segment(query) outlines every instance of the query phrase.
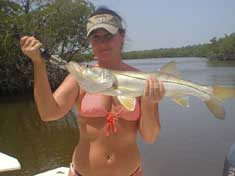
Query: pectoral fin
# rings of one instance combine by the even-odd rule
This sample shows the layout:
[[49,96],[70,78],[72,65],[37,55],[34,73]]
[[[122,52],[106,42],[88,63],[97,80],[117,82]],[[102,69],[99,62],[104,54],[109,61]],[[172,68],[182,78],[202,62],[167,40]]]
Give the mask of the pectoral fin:
[[134,111],[136,103],[136,98],[132,97],[121,96],[117,96],[118,99],[121,104],[129,111]]

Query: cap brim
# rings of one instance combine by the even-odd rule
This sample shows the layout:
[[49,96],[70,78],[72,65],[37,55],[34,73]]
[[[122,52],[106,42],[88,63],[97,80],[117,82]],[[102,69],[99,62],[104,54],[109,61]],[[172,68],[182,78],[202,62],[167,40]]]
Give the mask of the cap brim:
[[95,25],[89,29],[87,33],[87,38],[91,33],[91,32],[97,29],[98,29],[102,28],[106,30],[112,34],[116,34],[117,33],[119,28],[116,27],[112,25],[106,24],[99,24]]

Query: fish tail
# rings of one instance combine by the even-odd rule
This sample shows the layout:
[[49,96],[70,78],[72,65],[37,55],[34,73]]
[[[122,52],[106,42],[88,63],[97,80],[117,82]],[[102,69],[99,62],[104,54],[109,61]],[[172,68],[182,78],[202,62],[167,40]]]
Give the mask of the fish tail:
[[215,97],[221,100],[229,99],[231,98],[235,99],[235,88],[233,87],[223,87],[215,86],[217,87],[213,87],[213,93]]
[[216,87],[212,87],[213,91],[213,95],[211,96],[209,100],[205,101],[205,103],[210,111],[214,114],[216,118],[220,119],[224,119],[225,117],[225,111],[223,106],[220,100],[230,99],[231,98],[235,98],[235,88],[233,87],[226,87],[214,86]]
[[222,120],[225,118],[225,111],[223,105],[222,106],[221,101],[216,98],[217,97],[211,96],[211,98],[209,100],[205,101],[205,103],[210,111],[212,112],[210,113],[213,113],[216,118]]

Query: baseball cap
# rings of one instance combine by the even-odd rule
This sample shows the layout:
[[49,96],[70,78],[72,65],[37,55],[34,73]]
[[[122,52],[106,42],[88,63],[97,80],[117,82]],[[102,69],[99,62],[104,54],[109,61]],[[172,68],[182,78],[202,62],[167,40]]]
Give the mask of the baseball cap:
[[117,17],[113,15],[109,14],[100,14],[93,16],[89,18],[88,17],[87,28],[87,38],[91,33],[91,32],[97,29],[102,28],[106,30],[112,34],[116,34],[117,33],[119,29],[123,29],[123,27],[120,19]]

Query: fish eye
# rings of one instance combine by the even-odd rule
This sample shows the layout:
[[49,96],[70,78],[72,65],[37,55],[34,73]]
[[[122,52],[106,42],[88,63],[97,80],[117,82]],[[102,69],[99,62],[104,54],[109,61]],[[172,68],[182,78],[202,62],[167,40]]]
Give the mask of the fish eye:
[[89,68],[89,65],[88,64],[84,64],[85,69],[86,68]]

